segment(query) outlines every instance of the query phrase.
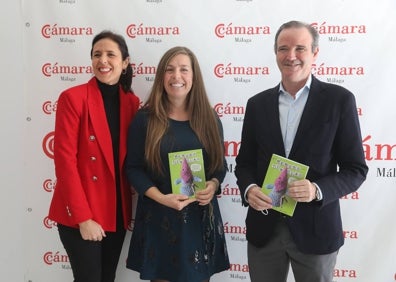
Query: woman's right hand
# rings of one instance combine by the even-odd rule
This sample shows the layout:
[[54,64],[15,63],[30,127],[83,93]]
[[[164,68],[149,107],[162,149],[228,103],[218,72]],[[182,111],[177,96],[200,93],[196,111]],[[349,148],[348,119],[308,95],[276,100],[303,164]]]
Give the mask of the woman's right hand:
[[145,193],[146,196],[159,203],[168,207],[175,209],[179,211],[181,210],[188,205],[197,200],[194,198],[190,199],[188,196],[180,194],[174,194],[172,193],[168,194],[164,194],[156,187],[150,187]]
[[86,240],[96,241],[100,241],[105,237],[106,237],[105,231],[103,229],[100,224],[99,224],[95,221],[91,219],[90,219],[83,222],[79,223],[79,227],[80,233],[83,239]]
[[195,197],[190,199],[188,196],[180,194],[165,194],[167,195],[163,195],[161,204],[162,204],[168,207],[175,209],[179,211],[191,203],[196,201]]

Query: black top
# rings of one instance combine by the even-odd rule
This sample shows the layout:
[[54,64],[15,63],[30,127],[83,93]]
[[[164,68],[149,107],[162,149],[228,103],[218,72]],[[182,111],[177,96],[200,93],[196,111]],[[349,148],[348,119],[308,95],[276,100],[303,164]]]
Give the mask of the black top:
[[117,230],[123,229],[122,211],[121,202],[120,177],[119,155],[120,133],[120,111],[119,88],[119,84],[111,85],[106,84],[101,82],[97,80],[100,91],[101,92],[107,119],[109,130],[111,135],[113,151],[113,156],[115,172],[116,180],[117,206]]

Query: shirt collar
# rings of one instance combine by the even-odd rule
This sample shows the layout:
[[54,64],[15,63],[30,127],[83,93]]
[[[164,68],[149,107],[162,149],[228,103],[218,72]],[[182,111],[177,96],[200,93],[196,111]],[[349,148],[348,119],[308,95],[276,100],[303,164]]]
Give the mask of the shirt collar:
[[[296,99],[298,99],[304,91],[306,88],[306,92],[310,93],[309,92],[312,81],[312,77],[310,74],[305,84],[296,94],[295,100]],[[283,94],[287,94],[290,95],[284,88],[282,82],[280,84],[279,93]]]

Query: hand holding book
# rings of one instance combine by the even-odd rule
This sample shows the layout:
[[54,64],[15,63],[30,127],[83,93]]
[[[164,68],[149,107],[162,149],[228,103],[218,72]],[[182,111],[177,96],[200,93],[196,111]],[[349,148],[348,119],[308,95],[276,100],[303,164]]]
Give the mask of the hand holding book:
[[316,187],[313,183],[306,179],[302,179],[304,180],[299,180],[292,182],[294,183],[289,184],[288,191],[288,195],[292,198],[296,200],[298,202],[310,202],[314,200],[316,200],[317,196],[316,195]]
[[305,165],[281,156],[273,154],[268,167],[262,186],[262,192],[270,197],[272,201],[272,208],[277,211],[287,215],[292,216],[293,214],[299,197],[306,196],[299,194],[304,190],[301,188],[309,183],[314,185],[307,180],[305,180],[309,167]]

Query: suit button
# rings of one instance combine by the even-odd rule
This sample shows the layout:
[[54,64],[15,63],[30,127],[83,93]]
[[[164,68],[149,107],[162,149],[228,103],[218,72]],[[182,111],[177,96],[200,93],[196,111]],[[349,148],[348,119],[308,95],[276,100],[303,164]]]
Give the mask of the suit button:
[[68,206],[66,206],[67,212],[69,217],[73,216],[72,215],[70,210]]
[[89,138],[90,141],[95,141],[95,139],[96,139],[94,135],[90,135]]
[[91,161],[96,161],[96,157],[92,156],[90,157]]
[[97,181],[99,179],[95,176],[93,176],[92,179],[93,181]]

